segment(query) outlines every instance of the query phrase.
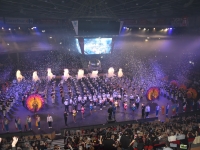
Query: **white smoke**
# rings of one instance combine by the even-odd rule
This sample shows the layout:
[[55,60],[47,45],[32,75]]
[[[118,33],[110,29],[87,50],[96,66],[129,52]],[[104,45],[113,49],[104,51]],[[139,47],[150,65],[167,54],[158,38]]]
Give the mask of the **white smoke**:
[[92,71],[92,73],[90,75],[91,78],[97,78],[98,76],[98,70],[96,71]]
[[63,74],[62,78],[65,82],[69,77],[70,79],[69,70],[68,69],[64,69],[64,76]]
[[107,77],[111,78],[109,77],[114,77],[115,76],[114,72],[114,68],[112,67],[111,66],[108,70],[108,71]]
[[34,71],[32,77],[32,81],[37,82],[39,79],[40,81],[40,79],[37,74],[37,71]]
[[18,82],[21,82],[24,77],[22,75],[20,70],[17,70],[16,74],[16,78]]
[[82,79],[84,76],[84,70],[80,69],[78,71],[77,79]]
[[122,69],[120,68],[118,72],[118,77],[122,77],[123,75]]
[[55,74],[54,76],[52,72],[51,73],[51,68],[48,68],[47,71],[47,77],[48,81],[53,80],[51,79],[55,78]]

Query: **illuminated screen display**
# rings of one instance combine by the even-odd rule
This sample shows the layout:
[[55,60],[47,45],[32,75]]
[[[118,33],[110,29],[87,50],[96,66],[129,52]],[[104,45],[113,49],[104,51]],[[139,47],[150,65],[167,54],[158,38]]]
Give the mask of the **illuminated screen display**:
[[88,55],[93,54],[107,54],[111,53],[111,48],[112,38],[84,38],[84,54]]
[[79,53],[81,53],[81,51],[78,39],[76,39],[76,48],[77,48]]

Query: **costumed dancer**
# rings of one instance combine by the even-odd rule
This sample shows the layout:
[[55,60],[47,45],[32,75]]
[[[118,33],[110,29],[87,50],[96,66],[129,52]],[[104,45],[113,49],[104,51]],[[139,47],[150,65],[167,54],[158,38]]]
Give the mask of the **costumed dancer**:
[[[145,113],[145,107],[143,103],[142,104],[141,108],[142,112],[142,119],[144,119]],[[136,107],[136,106],[135,105],[135,107]]]
[[176,104],[172,105],[172,116],[175,116],[176,114]]
[[156,107],[156,117],[158,117],[158,114],[160,110],[160,106],[158,104]]
[[52,128],[53,119],[51,115],[48,115],[47,117],[47,121],[49,128]]
[[124,108],[125,112],[126,112],[128,105],[126,101],[124,103]]
[[187,111],[186,110],[187,104],[186,100],[184,100],[183,105],[183,112]]
[[132,111],[134,112],[136,110],[136,106],[134,102],[133,103],[131,107]]
[[75,124],[76,122],[76,117],[77,113],[75,109],[73,109],[72,112],[73,120]]
[[166,109],[166,116],[168,116],[169,106],[169,104],[167,102]]
[[136,96],[135,104],[138,110],[139,106],[140,99],[139,95],[136,95]]
[[40,129],[40,118],[38,114],[36,117],[36,128],[37,126],[39,131]]
[[22,131],[21,120],[22,119],[18,118],[17,121],[18,130],[21,131]]
[[85,109],[83,105],[81,108],[82,119],[85,119],[84,116]]
[[6,132],[9,132],[9,122],[7,118],[5,118],[4,123],[4,128]]
[[112,107],[112,114],[115,121],[116,108],[114,104]]
[[90,100],[90,106],[89,104],[90,110],[90,114],[92,114],[93,106],[93,104]]
[[36,113],[38,108],[38,103],[35,98],[34,96],[34,100],[32,104],[33,109],[34,113]]
[[148,104],[145,108],[146,117],[147,119],[150,112],[150,106]]
[[118,102],[119,101],[115,100],[114,104],[116,108],[119,106],[118,103]]
[[28,114],[27,120],[26,118],[26,123],[28,126],[29,130],[32,130],[31,120],[32,121],[30,116]]

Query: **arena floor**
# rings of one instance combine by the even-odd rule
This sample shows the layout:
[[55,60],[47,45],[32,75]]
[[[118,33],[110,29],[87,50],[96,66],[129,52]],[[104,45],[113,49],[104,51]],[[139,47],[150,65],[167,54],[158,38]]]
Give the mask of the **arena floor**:
[[[9,132],[18,132],[15,128],[14,119],[20,117],[21,119],[22,125],[24,130],[25,121],[28,114],[32,117],[32,128],[34,133],[37,134],[42,134],[49,133],[55,131],[56,133],[60,133],[60,129],[62,128],[69,128],[76,127],[93,125],[100,124],[106,124],[108,115],[107,110],[109,106],[109,104],[108,103],[106,107],[103,107],[103,110],[100,110],[99,106],[97,106],[90,115],[89,108],[89,103],[86,104],[85,117],[85,119],[82,119],[81,114],[81,112],[79,111],[76,118],[76,123],[73,122],[72,114],[69,114],[68,121],[68,126],[66,127],[64,121],[64,106],[61,102],[61,99],[57,89],[56,99],[56,103],[54,104],[53,105],[49,99],[50,97],[49,95],[48,102],[48,103],[44,105],[44,107],[37,113],[41,118],[41,128],[39,131],[35,125],[35,114],[31,112],[25,108],[21,105],[19,106],[15,106],[7,116],[10,122],[9,123]],[[123,107],[122,102],[121,105],[118,109],[117,107],[116,116],[116,121],[118,122],[134,120],[141,119],[141,107],[137,110],[136,109],[134,113],[129,107],[125,113]],[[155,117],[155,108],[157,104],[161,106],[166,106],[167,102],[168,103],[172,106],[172,102],[168,100],[164,97],[160,97],[159,99],[152,102],[147,101],[146,98],[143,98],[140,103],[140,106],[141,106],[141,103],[147,104],[148,102],[150,105],[151,111],[148,118]],[[49,130],[48,125],[46,120],[48,114],[52,115],[53,119],[53,128]],[[165,121],[166,116],[161,114],[161,110],[158,116],[158,120]],[[172,112],[172,108],[170,108],[169,111],[169,117],[171,116]],[[0,133],[4,133],[6,132],[1,130]],[[180,104],[180,112],[182,111],[181,106]],[[2,112],[0,118],[2,121]]]

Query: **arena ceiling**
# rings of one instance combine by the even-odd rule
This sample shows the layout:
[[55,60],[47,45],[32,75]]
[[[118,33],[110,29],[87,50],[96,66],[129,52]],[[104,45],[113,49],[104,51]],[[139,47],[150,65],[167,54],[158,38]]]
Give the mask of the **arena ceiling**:
[[0,17],[18,17],[41,18],[48,18],[63,19],[86,18],[105,18],[122,19],[120,20],[127,19],[139,18],[166,17],[174,17],[195,16],[200,14],[200,0],[0,0]]

